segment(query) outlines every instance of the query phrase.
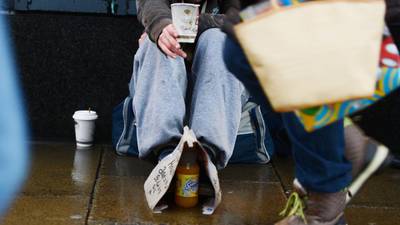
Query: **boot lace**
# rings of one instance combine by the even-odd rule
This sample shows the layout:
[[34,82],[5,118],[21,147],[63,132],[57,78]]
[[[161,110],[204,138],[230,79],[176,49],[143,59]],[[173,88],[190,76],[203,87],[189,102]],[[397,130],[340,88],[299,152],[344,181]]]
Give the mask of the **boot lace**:
[[306,225],[307,223],[305,216],[304,211],[305,206],[303,201],[298,194],[299,193],[293,192],[290,196],[283,211],[281,211],[279,215],[284,217],[297,216],[301,218],[304,222]]

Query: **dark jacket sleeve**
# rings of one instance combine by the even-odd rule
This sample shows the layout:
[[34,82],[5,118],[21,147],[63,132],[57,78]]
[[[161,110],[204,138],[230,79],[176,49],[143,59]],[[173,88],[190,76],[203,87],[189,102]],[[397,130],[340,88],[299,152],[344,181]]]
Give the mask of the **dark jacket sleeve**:
[[225,22],[227,17],[227,16],[236,14],[240,11],[241,5],[241,4],[240,0],[219,0],[219,5],[221,9],[219,14],[214,15],[212,14],[204,13],[206,14],[201,14],[199,18],[199,34],[200,34],[206,30],[212,28],[221,28]]
[[[169,0],[137,0],[138,12],[138,18],[144,27],[150,38],[154,42],[156,42],[163,28],[168,25],[172,23],[172,19]],[[208,29],[213,28],[221,28],[225,21],[226,15],[235,14],[239,12],[241,3],[240,4],[240,0],[219,0],[220,10],[221,14],[214,15],[206,13],[200,15],[199,20],[199,34]]]
[[240,0],[222,0],[220,4],[222,7],[222,11],[223,13],[228,15],[232,14],[237,13],[241,10],[241,6],[242,4]]
[[224,32],[233,40],[237,42],[237,41],[233,28],[234,25],[238,24],[241,20],[239,15],[241,8],[242,10],[245,6],[249,5],[249,1],[252,3],[252,4],[255,2],[251,1],[239,0],[239,3],[237,3],[239,7],[240,8],[234,11],[233,10],[228,13],[224,23],[223,27],[221,28],[223,32]]
[[156,42],[164,27],[172,23],[172,19],[170,7],[170,4],[168,0],[137,0],[138,12],[138,18],[139,20],[145,28],[145,30],[148,34],[150,38],[154,42]]

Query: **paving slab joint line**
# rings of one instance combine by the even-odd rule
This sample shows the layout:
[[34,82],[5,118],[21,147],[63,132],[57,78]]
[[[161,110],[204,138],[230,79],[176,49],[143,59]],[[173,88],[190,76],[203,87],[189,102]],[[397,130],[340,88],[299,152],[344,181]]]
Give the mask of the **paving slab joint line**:
[[394,210],[400,210],[400,208],[395,206],[382,206],[366,205],[350,204],[345,208],[350,209],[348,208],[357,209],[377,209]]
[[[251,184],[281,184],[281,182],[279,181],[264,181],[248,180],[240,180],[240,183]],[[231,179],[221,179],[220,177],[220,183],[221,181],[224,182],[234,182],[239,180]]]
[[89,203],[87,208],[87,212],[85,220],[85,225],[88,225],[89,223],[89,219],[92,209],[94,199],[95,191],[98,181],[100,174],[101,168],[103,164],[103,156],[105,153],[105,148],[106,148],[103,144],[100,149],[101,149],[100,156],[96,171],[96,175],[93,184],[92,189],[90,195]]
[[288,198],[288,193],[290,190],[291,189],[286,189],[282,178],[279,172],[278,171],[274,161],[271,161],[272,166],[274,170],[274,172],[275,172],[278,179],[281,187],[283,191],[286,198]]

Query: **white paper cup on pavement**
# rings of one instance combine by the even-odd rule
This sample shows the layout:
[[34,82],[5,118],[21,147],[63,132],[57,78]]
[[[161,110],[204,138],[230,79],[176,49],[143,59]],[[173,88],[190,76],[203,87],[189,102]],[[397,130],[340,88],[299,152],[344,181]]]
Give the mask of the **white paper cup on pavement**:
[[172,18],[174,26],[177,30],[178,34],[178,42],[185,43],[194,43],[197,35],[198,29],[198,23],[199,9],[200,5],[195,4],[181,3],[175,3],[171,5]]
[[98,117],[97,113],[95,111],[83,110],[79,110],[74,113],[73,118],[75,121],[75,131],[76,141],[77,147],[83,147],[83,148],[92,146],[93,145],[95,129],[95,121]]

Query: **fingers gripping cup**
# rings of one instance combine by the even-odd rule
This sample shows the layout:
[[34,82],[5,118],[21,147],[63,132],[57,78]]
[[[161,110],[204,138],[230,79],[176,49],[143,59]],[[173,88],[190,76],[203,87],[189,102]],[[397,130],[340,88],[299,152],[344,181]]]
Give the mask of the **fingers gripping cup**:
[[75,121],[75,128],[76,142],[78,147],[89,147],[93,145],[94,136],[95,128],[95,121],[98,117],[97,113],[95,111],[87,110],[79,110],[74,113],[73,118]]
[[195,4],[181,3],[176,3],[171,5],[172,18],[174,26],[177,30],[178,34],[178,42],[185,43],[194,43],[197,35],[198,29],[198,23],[199,9],[200,5]]

